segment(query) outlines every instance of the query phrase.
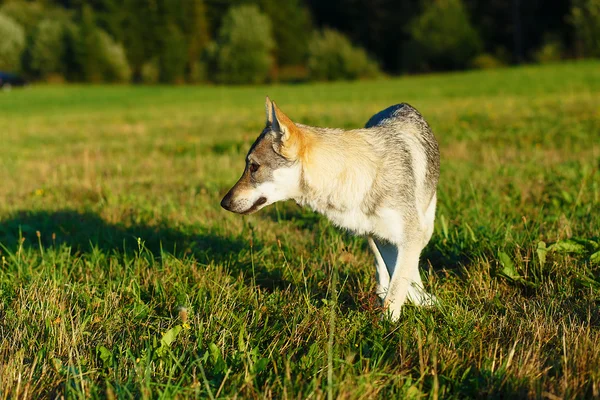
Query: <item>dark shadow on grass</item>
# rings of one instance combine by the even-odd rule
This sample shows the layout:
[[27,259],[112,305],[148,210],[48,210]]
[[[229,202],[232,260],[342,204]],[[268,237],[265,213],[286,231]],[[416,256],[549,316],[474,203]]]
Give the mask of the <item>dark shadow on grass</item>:
[[24,248],[38,249],[40,244],[45,248],[68,246],[72,253],[84,254],[90,252],[95,248],[107,254],[134,254],[140,250],[140,244],[156,258],[160,258],[164,253],[181,258],[192,257],[200,263],[209,264],[223,264],[226,272],[235,279],[242,277],[247,284],[255,284],[268,291],[289,288],[293,284],[284,278],[282,269],[269,269],[259,261],[256,255],[263,251],[263,244],[255,238],[251,241],[252,233],[248,232],[241,237],[224,237],[199,226],[183,226],[177,230],[164,223],[153,225],[132,222],[112,224],[107,222],[94,213],[69,210],[51,211],[20,211],[7,218],[0,221],[0,254],[7,250],[13,254],[17,251],[21,240]]
[[511,399],[526,399],[531,397],[530,387],[527,384],[526,379],[520,379],[503,370],[502,366],[495,371],[484,368],[479,368],[473,365],[470,370],[463,375],[460,382],[453,382],[453,379],[448,380],[441,378],[443,384],[452,388],[451,392],[456,396],[460,398]]
[[23,241],[23,247],[38,248],[40,242],[45,249],[53,246],[68,245],[74,252],[85,253],[95,248],[108,253],[114,252],[131,254],[140,250],[140,243],[156,257],[160,256],[163,251],[178,256],[193,256],[200,262],[208,263],[213,262],[219,263],[231,261],[248,244],[244,239],[223,237],[211,232],[202,231],[198,232],[191,226],[180,230],[169,227],[164,224],[148,225],[138,223],[122,224],[110,224],[94,213],[69,210],[51,211],[20,211],[7,218],[0,221],[0,244],[9,251],[14,252],[18,249],[20,241]]
[[430,263],[434,271],[440,271],[445,269],[458,270],[472,261],[471,257],[473,252],[466,249],[455,246],[445,242],[441,237],[436,237],[434,232],[434,235],[430,241],[423,250],[420,258],[422,267],[427,268]]
[[301,229],[310,229],[314,227],[322,217],[309,209],[298,205],[292,201],[275,203],[274,205],[261,210],[261,217],[276,222],[290,224]]

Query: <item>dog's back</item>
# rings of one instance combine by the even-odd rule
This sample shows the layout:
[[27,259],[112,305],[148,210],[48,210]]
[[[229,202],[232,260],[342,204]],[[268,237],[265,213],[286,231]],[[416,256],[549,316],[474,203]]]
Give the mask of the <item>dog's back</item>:
[[378,149],[379,156],[384,160],[382,174],[375,184],[382,185],[377,192],[386,193],[386,198],[402,203],[398,205],[404,208],[416,205],[420,212],[425,212],[436,190],[439,174],[440,156],[437,142],[428,124],[417,110],[408,104],[403,103],[388,107],[371,117],[365,126],[373,146]]

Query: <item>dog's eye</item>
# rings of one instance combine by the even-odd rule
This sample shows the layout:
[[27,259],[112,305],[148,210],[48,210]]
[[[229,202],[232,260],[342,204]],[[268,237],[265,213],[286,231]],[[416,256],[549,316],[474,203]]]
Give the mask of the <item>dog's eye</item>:
[[251,163],[249,166],[249,169],[251,173],[253,173],[257,171],[259,169],[260,165],[255,163]]

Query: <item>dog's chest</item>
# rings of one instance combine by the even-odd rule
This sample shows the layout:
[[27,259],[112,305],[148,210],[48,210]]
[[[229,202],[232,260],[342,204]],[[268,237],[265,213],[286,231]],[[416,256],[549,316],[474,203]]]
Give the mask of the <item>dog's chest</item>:
[[302,206],[306,205],[316,212],[326,216],[334,224],[339,227],[347,229],[356,234],[367,234],[372,232],[373,226],[372,218],[366,215],[358,206],[346,209],[340,209],[324,202],[312,201],[304,198],[297,203]]

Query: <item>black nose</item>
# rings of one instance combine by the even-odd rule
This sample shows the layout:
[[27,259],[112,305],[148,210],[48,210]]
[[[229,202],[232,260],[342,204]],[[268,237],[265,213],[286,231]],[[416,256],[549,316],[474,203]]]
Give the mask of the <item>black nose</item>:
[[231,192],[228,192],[221,201],[220,206],[226,210],[231,211],[231,201],[232,197]]

